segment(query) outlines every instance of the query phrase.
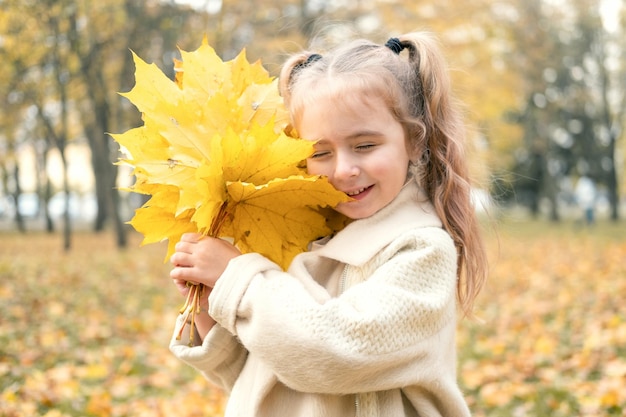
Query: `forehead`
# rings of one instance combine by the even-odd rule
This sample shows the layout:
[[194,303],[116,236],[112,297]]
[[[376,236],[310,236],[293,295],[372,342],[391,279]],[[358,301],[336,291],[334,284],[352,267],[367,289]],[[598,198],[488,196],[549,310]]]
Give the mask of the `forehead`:
[[403,138],[403,130],[400,123],[396,121],[384,102],[380,97],[370,97],[358,95],[348,96],[324,96],[304,110],[299,123],[296,127],[301,137],[311,140],[320,140],[324,143],[348,143],[365,138],[385,138],[389,136],[396,136]]
[[307,79],[297,85],[293,92],[290,108],[294,124],[298,127],[304,112],[320,103],[331,103],[335,109],[346,113],[355,112],[361,113],[366,106],[373,110],[380,111],[383,104],[390,110],[389,104],[391,99],[389,89],[377,78],[372,79],[356,76],[339,75]]

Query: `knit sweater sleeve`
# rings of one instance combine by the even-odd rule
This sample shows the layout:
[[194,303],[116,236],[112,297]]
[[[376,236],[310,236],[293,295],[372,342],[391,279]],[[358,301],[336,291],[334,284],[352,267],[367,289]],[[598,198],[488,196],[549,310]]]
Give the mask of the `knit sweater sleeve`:
[[268,261],[256,254],[244,255],[231,262],[210,296],[211,315],[229,331],[238,336],[244,346],[272,369],[283,383],[297,391],[339,394],[381,390],[437,380],[441,371],[454,378],[454,354],[449,347],[454,345],[455,317],[456,252],[450,237],[442,229],[431,228],[417,232],[413,231],[394,241],[365,266],[355,269],[368,277],[362,282],[353,286],[337,297],[324,297],[312,294],[310,283],[313,278],[300,272],[294,276],[269,266]]
[[[184,337],[178,340],[173,336],[170,343],[170,351],[180,360],[199,371],[203,376],[226,392],[230,392],[244,365],[248,352],[233,335],[219,325],[215,325],[205,337],[202,344],[198,346],[188,346],[189,326],[186,326]],[[184,317],[179,316],[177,320],[179,326]]]

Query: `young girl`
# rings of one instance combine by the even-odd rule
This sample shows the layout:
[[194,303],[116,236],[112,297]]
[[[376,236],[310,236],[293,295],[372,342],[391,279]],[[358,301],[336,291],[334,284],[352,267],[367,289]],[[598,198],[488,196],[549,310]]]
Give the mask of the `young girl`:
[[230,394],[225,416],[286,417],[357,416],[432,416],[461,417],[471,415],[456,382],[455,330],[458,305],[468,314],[486,276],[486,261],[470,197],[470,188],[462,146],[464,135],[461,117],[453,101],[444,62],[433,38],[426,33],[414,33],[391,39],[384,45],[357,40],[324,55],[304,53],[288,59],[280,75],[280,89],[300,137],[316,141],[314,154],[306,160],[309,173],[326,175],[334,186],[353,198],[335,209],[353,220],[342,232],[313,243],[310,251],[296,257],[287,272],[257,253],[243,254],[226,241],[188,233],[176,246],[171,277],[185,296],[187,281],[205,284],[210,289],[203,302],[208,312],[195,320],[201,343],[193,347],[174,339],[171,343],[172,352]]

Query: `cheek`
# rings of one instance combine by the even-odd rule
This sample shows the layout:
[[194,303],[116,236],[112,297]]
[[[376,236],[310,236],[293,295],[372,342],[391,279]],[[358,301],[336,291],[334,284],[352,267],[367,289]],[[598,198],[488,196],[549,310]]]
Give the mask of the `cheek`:
[[307,173],[311,175],[328,175],[327,169],[324,168],[324,165],[319,162],[312,159],[307,159]]
[[402,187],[406,181],[408,173],[409,160],[406,156],[404,157],[397,156],[394,158],[389,158],[388,161],[396,161],[392,163],[386,163],[378,166],[378,169],[376,175],[380,178],[384,178],[388,187],[390,192],[394,192]]

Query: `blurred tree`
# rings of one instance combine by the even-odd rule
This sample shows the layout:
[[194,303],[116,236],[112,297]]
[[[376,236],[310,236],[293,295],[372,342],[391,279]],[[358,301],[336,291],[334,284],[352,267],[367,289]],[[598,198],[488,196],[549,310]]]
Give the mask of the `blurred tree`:
[[84,0],[76,3],[76,9],[70,17],[70,28],[68,36],[79,65],[77,76],[81,79],[84,88],[79,107],[85,136],[91,149],[94,172],[98,210],[94,227],[96,231],[103,230],[106,220],[111,219],[117,234],[118,246],[126,246],[126,234],[120,204],[120,195],[116,187],[118,168],[113,164],[118,158],[117,148],[107,133],[122,130],[128,126],[140,123],[135,112],[128,112],[128,103],[116,93],[131,90],[133,78],[132,73],[133,68],[131,50],[162,67],[167,67],[166,72],[173,76],[172,59],[177,55],[176,42],[185,39],[184,31],[185,25],[192,16],[192,12],[164,4],[134,0],[116,0],[96,1]]
[[514,169],[518,179],[512,183],[520,199],[536,214],[539,209],[538,200],[543,197],[550,202],[549,219],[556,220],[560,219],[559,206],[564,184],[581,175],[588,175],[606,187],[609,193],[612,209],[611,217],[617,220],[619,203],[615,145],[624,117],[624,99],[611,103],[608,97],[624,88],[617,83],[625,77],[624,70],[610,64],[621,58],[614,51],[619,38],[608,34],[600,15],[597,1],[571,0],[566,6],[537,0],[512,2],[519,17],[511,29],[515,42],[510,61],[512,69],[518,69],[523,80],[520,93],[526,97],[524,106],[516,114],[515,118],[523,129],[524,139],[518,151]]
[[[46,5],[47,12],[39,20],[44,35],[53,40],[47,54],[43,58],[43,68],[49,68],[50,76],[37,80],[40,94],[33,95],[31,99],[37,110],[37,116],[45,130],[46,136],[54,145],[58,149],[62,164],[62,185],[65,198],[64,204],[63,243],[64,249],[68,250],[71,246],[71,224],[69,214],[69,205],[70,191],[67,170],[68,163],[66,154],[66,150],[70,137],[70,95],[69,91],[75,66],[75,61],[71,55],[66,37],[61,36],[68,32],[67,19],[73,12],[73,7],[60,2],[48,1]],[[54,101],[49,99],[53,97]]]
[[[620,37],[610,33],[604,27],[597,2],[589,0],[572,0],[572,28],[568,35],[571,40],[568,48],[570,52],[564,61],[565,77],[558,77],[564,80],[559,87],[561,91],[567,92],[560,104],[561,112],[561,125],[557,129],[565,144],[571,144],[572,175],[579,176],[586,175],[606,187],[611,210],[611,219],[617,220],[619,216],[618,178],[617,173],[616,143],[626,112],[623,88],[619,83],[626,77],[626,73],[612,68],[611,62],[619,57],[611,52],[618,51],[625,46]],[[621,96],[616,100],[611,100],[612,93],[620,91]]]
[[204,21],[204,29],[210,43],[224,60],[233,59],[244,47],[250,60],[262,59],[264,65],[273,75],[277,75],[285,54],[295,51],[307,46],[309,39],[313,36],[319,21],[324,18],[324,14],[328,9],[330,1],[292,0],[257,0],[251,1],[229,0],[221,0],[219,9],[202,14]]
[[[62,162],[66,164],[65,150],[69,142],[85,138],[91,149],[98,206],[95,229],[100,231],[108,218],[113,220],[119,247],[126,244],[125,229],[119,206],[120,194],[116,187],[117,167],[111,163],[117,160],[117,148],[107,133],[121,130],[139,123],[139,114],[129,109],[129,105],[116,92],[130,90],[133,82],[131,49],[161,66],[173,76],[172,58],[177,55],[176,42],[187,39],[185,25],[189,22],[197,24],[196,14],[189,9],[135,0],[112,0],[92,1],[48,0],[44,2],[10,0],[3,3],[0,55],[10,64],[6,70],[6,79],[15,81],[2,86],[3,91],[9,99],[2,103],[4,112],[0,121],[1,137],[7,149],[2,161],[5,183],[9,185],[10,167],[18,173],[17,159],[12,157],[17,133],[23,132],[28,118],[25,109],[35,107],[39,123],[46,131],[42,159],[45,163],[49,146],[53,145],[59,149]],[[64,245],[70,247],[69,203],[66,199]],[[33,129],[23,134],[23,140],[37,149],[41,148]],[[63,186],[66,198],[70,196],[67,174],[63,172]],[[188,32],[201,39],[200,28],[189,28]],[[15,173],[14,188],[19,195],[19,183]]]
[[563,56],[570,49],[559,42],[558,33],[559,27],[553,23],[557,18],[557,11],[549,9],[542,0],[519,0],[516,5],[518,19],[515,25],[511,27],[514,43],[512,59],[512,69],[518,72],[522,81],[519,93],[524,101],[517,118],[523,130],[523,147],[518,150],[515,171],[519,178],[513,183],[521,202],[528,205],[533,215],[539,214],[539,203],[542,196],[550,202],[549,217],[553,220],[559,220],[557,200],[558,184],[566,173],[567,167],[562,153],[557,150],[559,144],[553,140],[554,127],[550,123],[557,121],[559,110],[557,100],[559,96],[557,90],[550,86],[556,79],[556,73],[569,71],[562,66]]
[[[595,2],[590,0],[576,0],[578,12],[578,24],[586,52],[583,57],[582,67],[585,71],[585,85],[589,90],[589,101],[583,114],[589,119],[586,124],[588,136],[597,150],[594,154],[588,148],[582,150],[578,161],[579,171],[583,171],[587,164],[595,168],[592,172],[600,183],[606,184],[611,209],[610,218],[615,221],[619,219],[619,183],[617,166],[619,161],[617,142],[623,131],[623,126],[626,121],[626,68],[624,62],[626,58],[626,40],[622,29],[625,25],[618,25],[615,32],[608,31],[603,23],[600,11]],[[626,7],[621,7],[621,22],[626,18]],[[595,158],[591,162],[587,156],[595,154]]]
[[[19,14],[16,8],[16,0],[6,1],[0,17],[0,60],[11,64],[0,66],[0,77],[3,81],[0,85],[0,95],[3,99],[0,103],[0,168],[2,175],[2,189],[4,194],[11,197],[13,205],[17,207],[19,197],[21,193],[20,174],[20,167],[19,160],[16,155],[16,151],[19,145],[17,138],[19,129],[19,115],[24,106],[24,93],[21,87],[21,81],[24,72],[30,65],[27,54],[19,46],[19,41],[17,35],[22,29],[22,25],[18,18]],[[15,222],[18,230],[25,231],[25,226],[23,218],[19,210],[14,210]],[[28,22],[24,22],[27,27]]]
[[[59,113],[59,107],[43,109],[42,98],[54,88],[51,84],[42,82],[45,78],[52,79],[56,74],[57,80],[61,80],[58,73],[53,74],[51,61],[64,59],[59,49],[48,48],[47,38],[40,36],[41,22],[28,14],[30,3],[11,0],[4,2],[3,12],[0,16],[1,28],[0,57],[10,64],[2,66],[3,79],[8,81],[2,84],[1,96],[7,98],[1,104],[3,109],[0,119],[0,135],[4,140],[5,152],[1,161],[4,173],[14,173],[8,178],[4,175],[4,189],[12,195],[15,208],[14,213],[18,230],[25,231],[25,223],[20,209],[22,196],[20,160],[17,156],[17,150],[30,147],[35,155],[46,155],[54,144],[47,135],[41,134],[46,122],[46,114],[52,112]],[[53,228],[47,210],[45,190],[50,187],[46,177],[35,175],[38,180],[39,211],[43,212],[46,218],[48,231]],[[63,135],[61,135],[59,144],[63,146]],[[45,173],[45,163],[43,167]]]

